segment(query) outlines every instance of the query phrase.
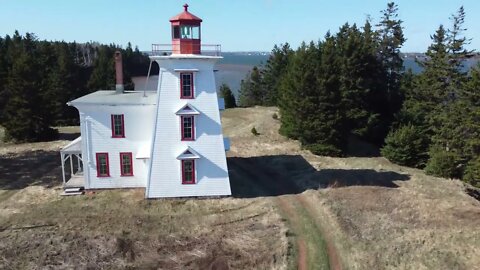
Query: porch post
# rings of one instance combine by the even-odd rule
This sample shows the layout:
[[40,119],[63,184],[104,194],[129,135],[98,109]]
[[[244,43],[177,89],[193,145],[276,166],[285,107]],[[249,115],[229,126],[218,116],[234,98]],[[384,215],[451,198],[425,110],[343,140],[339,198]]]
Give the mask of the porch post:
[[78,155],[76,155],[77,161],[77,172],[81,172],[82,170],[80,162],[80,159]]
[[66,183],[65,175],[64,160],[64,155],[62,152],[60,153],[61,157],[62,173],[63,181],[63,185],[67,184]]
[[69,154],[70,162],[71,173],[71,177],[73,177],[74,174],[73,169],[73,165],[72,154]]

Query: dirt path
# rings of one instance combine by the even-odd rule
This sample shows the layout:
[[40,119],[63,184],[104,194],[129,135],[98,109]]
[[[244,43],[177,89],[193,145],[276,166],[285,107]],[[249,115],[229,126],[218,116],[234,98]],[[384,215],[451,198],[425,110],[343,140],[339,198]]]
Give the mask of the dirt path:
[[341,264],[335,247],[330,236],[325,232],[313,213],[313,207],[308,200],[305,200],[299,192],[298,188],[286,177],[276,172],[274,168],[263,164],[255,163],[247,159],[237,159],[229,163],[229,167],[237,172],[241,171],[245,179],[258,188],[264,191],[264,196],[275,196],[274,201],[282,214],[287,221],[296,239],[293,243],[296,252],[293,256],[296,261],[296,265],[298,269],[341,269]]

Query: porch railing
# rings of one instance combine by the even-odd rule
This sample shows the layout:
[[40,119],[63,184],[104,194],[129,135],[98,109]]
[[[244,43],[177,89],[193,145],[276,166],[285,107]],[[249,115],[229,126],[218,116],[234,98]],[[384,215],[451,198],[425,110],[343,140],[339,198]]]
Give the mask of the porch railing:
[[[167,56],[172,54],[173,52],[172,44],[152,44],[152,50],[149,54],[149,55],[154,56]],[[200,55],[215,56],[221,56],[221,45],[219,44],[201,44],[200,51]]]

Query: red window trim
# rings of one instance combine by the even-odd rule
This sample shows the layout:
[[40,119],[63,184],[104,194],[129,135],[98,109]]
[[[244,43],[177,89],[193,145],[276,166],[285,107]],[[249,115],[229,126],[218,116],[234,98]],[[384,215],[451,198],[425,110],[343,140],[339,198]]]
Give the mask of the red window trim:
[[[101,153],[96,153],[96,161],[97,173],[97,177],[110,177],[109,168],[109,158],[108,153],[104,152],[99,152]],[[106,175],[101,175],[100,173],[100,169],[99,156],[101,155],[105,155],[106,157],[106,167],[107,171]]]
[[[183,72],[181,73],[180,74],[180,98],[183,99],[194,99],[194,79],[193,72]],[[187,75],[185,74],[190,74],[191,78],[191,82],[190,89],[191,95],[189,96],[184,96],[183,93],[183,78],[182,80],[183,75]]]
[[[124,114],[112,114],[111,117],[111,122],[112,138],[125,138],[125,134],[124,119]],[[114,115],[119,115],[121,116],[121,120],[122,134],[120,135],[115,135]]]
[[[195,161],[194,159],[191,159],[187,160],[181,160],[181,168],[182,180],[182,184],[196,184],[196,180],[195,165]],[[193,181],[191,182],[186,182],[185,180],[184,163],[186,161],[192,161],[192,177]]]
[[[181,136],[181,140],[184,141],[195,141],[195,117],[190,115],[186,116],[181,116]],[[192,119],[192,134],[191,138],[185,138],[184,135],[184,119],[187,118],[187,117]]]
[[[120,155],[120,166],[121,176],[132,176],[134,175],[133,170],[133,164],[132,153],[130,152],[121,152]],[[123,170],[123,157],[124,155],[128,155],[130,158],[130,164],[131,172],[129,174],[125,174]]]

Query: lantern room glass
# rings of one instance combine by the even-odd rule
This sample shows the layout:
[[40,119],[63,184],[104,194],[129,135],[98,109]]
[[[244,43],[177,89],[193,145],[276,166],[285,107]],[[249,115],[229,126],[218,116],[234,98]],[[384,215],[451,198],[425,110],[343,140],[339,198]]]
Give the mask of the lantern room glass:
[[173,26],[172,29],[172,35],[174,39],[200,39],[200,26],[181,25],[183,26]]

